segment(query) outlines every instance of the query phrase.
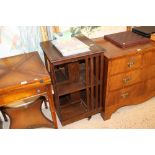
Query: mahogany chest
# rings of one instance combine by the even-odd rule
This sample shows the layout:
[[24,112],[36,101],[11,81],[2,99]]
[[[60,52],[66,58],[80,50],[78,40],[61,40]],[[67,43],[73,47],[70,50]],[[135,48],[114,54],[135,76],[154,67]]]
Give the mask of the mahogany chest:
[[102,115],[105,120],[110,118],[113,112],[114,112],[119,108],[128,105],[138,104],[143,102],[147,100],[155,95],[155,42],[151,41],[148,43],[141,45],[137,45],[126,49],[120,48],[102,38],[99,38],[95,40],[97,44],[105,48],[104,56],[105,54],[104,63],[104,82],[103,99],[104,105],[103,103],[103,108]]

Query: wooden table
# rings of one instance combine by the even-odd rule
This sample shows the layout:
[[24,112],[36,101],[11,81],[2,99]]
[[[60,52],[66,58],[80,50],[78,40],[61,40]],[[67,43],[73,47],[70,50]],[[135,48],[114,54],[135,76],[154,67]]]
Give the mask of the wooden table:
[[[48,101],[49,101],[50,109],[52,116],[54,127],[57,128],[57,124],[56,115],[51,88],[51,82],[50,77],[43,64],[37,52],[33,52],[29,53],[24,54],[11,57],[5,58],[0,59],[0,107],[6,107],[17,101],[29,99],[30,97],[41,96],[45,96]],[[23,111],[25,113],[23,113],[25,117],[24,118],[22,114],[22,120],[20,116],[16,117],[15,116],[16,112],[12,117],[14,122],[15,122],[14,118],[15,118],[20,121],[14,126],[12,123],[12,127],[23,128],[24,128],[24,126],[23,122],[25,122],[25,127],[36,126],[41,126],[43,118],[44,117],[42,114],[42,119],[38,119],[34,112],[34,114],[33,121],[32,118],[28,120],[27,121],[25,111]],[[32,116],[33,116],[33,112],[37,110],[32,111],[31,110],[27,111],[27,116]],[[43,124],[45,124],[45,120],[44,118]],[[38,111],[42,108],[40,106],[40,108]],[[50,122],[47,120],[46,118],[47,122]],[[38,116],[41,118],[39,115]],[[26,120],[27,122],[24,121]]]

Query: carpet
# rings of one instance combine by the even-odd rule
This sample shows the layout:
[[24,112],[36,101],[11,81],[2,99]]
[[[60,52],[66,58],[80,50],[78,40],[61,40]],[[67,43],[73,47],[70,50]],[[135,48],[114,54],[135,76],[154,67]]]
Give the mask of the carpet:
[[[87,118],[67,125],[66,126],[62,126],[58,118],[58,127],[61,129],[154,129],[155,127],[155,97],[141,104],[123,107],[119,109],[114,113],[112,114],[111,119],[104,121],[100,115],[101,114],[98,114],[94,115],[89,121]],[[42,110],[46,117],[51,118],[51,116],[50,111],[42,107]],[[6,130],[7,129],[9,125],[9,121],[8,123],[4,123],[3,126]]]
[[141,104],[123,107],[119,109],[114,113],[112,114],[111,119],[104,121],[100,115],[101,114],[97,114],[93,116],[92,117],[90,120],[86,119],[81,120],[63,127],[61,128],[66,129],[109,129],[148,129],[155,128],[155,97]]

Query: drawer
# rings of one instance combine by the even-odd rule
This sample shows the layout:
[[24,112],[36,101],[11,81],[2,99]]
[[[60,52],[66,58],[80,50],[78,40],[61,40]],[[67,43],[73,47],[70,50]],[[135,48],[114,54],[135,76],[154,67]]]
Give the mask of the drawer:
[[148,80],[147,84],[148,88],[149,93],[150,92],[155,91],[155,77],[154,79]]
[[112,91],[118,89],[120,89],[126,86],[133,85],[131,84],[135,84],[142,81],[142,70],[140,69],[139,69],[125,73],[119,74],[120,75],[115,75],[110,77],[109,86],[109,90]]
[[44,87],[37,87],[39,88],[24,89],[20,89],[16,90],[3,94],[0,95],[0,106],[2,106],[7,104],[7,105],[12,103],[13,102],[14,102],[30,97],[37,95],[44,94],[46,93],[46,88]]
[[108,106],[110,106],[116,104],[130,104],[134,102],[136,102],[136,98],[144,94],[144,93],[146,89],[145,85],[143,83],[139,83],[139,84],[132,86],[128,87],[124,89],[112,92],[109,93],[108,103],[107,101]]
[[112,60],[111,64],[110,75],[115,75],[113,74],[121,73],[127,71],[129,71],[133,69],[138,68],[142,65],[142,56],[143,55],[139,54],[137,55],[136,55],[125,57],[118,59]]

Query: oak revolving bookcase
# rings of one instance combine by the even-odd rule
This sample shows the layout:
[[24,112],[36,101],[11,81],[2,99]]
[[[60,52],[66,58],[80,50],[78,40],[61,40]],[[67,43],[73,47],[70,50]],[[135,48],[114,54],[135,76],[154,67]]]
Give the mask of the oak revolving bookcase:
[[44,52],[45,62],[46,67],[51,77],[53,85],[54,93],[54,99],[57,113],[62,125],[65,125],[84,118],[92,116],[94,114],[101,112],[103,99],[102,100],[103,79],[104,57],[104,49],[100,47],[95,45],[93,41],[83,36],[79,36],[78,39],[90,47],[90,51],[79,54],[74,55],[65,57],[53,46],[51,41],[41,42],[41,46]]

